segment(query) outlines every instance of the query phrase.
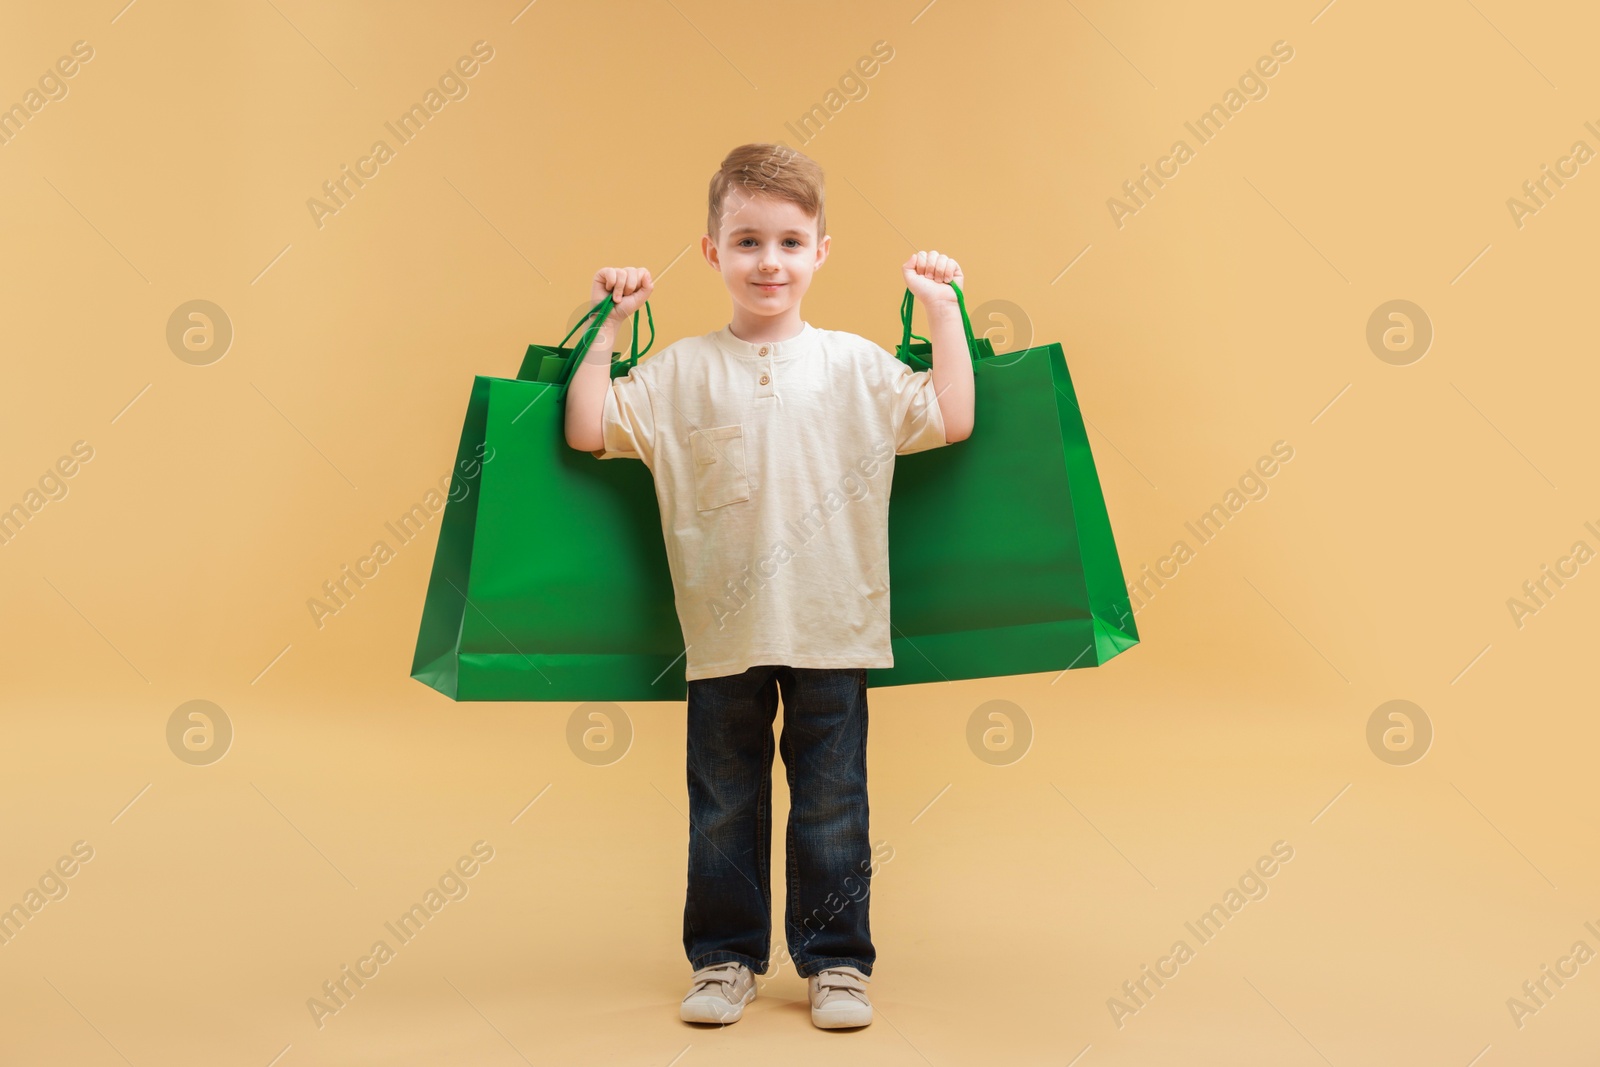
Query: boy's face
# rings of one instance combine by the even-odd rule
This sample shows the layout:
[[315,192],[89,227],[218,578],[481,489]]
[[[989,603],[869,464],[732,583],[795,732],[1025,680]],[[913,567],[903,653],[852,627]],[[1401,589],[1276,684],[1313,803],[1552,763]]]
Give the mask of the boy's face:
[[785,315],[798,306],[811,281],[812,276],[826,258],[832,237],[816,238],[817,218],[804,212],[797,204],[733,187],[724,196],[719,234],[715,242],[708,234],[702,237],[702,249],[709,263],[718,270],[737,307],[750,316],[766,319]]

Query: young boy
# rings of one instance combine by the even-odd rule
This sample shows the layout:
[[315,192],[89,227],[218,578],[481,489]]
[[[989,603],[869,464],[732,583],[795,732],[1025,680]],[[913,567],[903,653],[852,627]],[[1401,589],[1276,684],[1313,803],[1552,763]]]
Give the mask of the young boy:
[[873,1016],[865,988],[876,959],[868,922],[871,858],[866,782],[867,668],[892,667],[886,519],[895,456],[964,440],[973,427],[973,374],[952,282],[963,283],[958,264],[936,252],[916,252],[902,267],[906,284],[927,311],[933,348],[933,370],[913,371],[883,348],[853,333],[818,329],[801,319],[800,302],[827,256],[823,177],[816,162],[782,145],[747,144],[730,151],[711,181],[704,255],[732,296],[731,321],[719,331],[674,342],[614,381],[607,375],[615,338],[654,287],[643,268],[605,268],[596,273],[591,301],[610,293],[616,303],[568,389],[565,431],[568,444],[605,458],[639,458],[652,471],[685,648],[688,685],[687,746],[690,841],[683,942],[695,974],[679,1009],[682,1020],[725,1024],[739,1019],[769,961],[772,728],[781,691],[785,716],[779,744],[792,801],[787,830],[787,946],[799,974],[807,978],[812,1022],[824,1028],[865,1026]]

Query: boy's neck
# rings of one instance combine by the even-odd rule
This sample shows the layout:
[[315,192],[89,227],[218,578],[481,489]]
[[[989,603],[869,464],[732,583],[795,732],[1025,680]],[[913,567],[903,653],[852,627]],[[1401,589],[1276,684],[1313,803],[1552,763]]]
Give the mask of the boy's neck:
[[735,338],[751,343],[782,342],[793,338],[802,332],[805,326],[798,304],[775,316],[763,316],[757,315],[736,304],[728,329]]

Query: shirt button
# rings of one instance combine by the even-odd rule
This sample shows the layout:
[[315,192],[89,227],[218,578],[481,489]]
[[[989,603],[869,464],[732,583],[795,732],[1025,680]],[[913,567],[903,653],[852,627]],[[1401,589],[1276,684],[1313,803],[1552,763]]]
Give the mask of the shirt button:
[[768,384],[770,378],[764,374],[759,378],[759,384],[764,385]]
[[768,355],[769,350],[767,346],[762,346],[759,350],[758,354],[762,356]]

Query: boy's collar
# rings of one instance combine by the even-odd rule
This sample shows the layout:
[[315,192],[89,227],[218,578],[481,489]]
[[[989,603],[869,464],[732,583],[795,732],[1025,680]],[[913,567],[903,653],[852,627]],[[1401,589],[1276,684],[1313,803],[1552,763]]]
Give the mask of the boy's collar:
[[792,358],[813,349],[817,344],[819,331],[808,323],[802,321],[802,329],[794,336],[781,341],[752,342],[740,339],[731,332],[731,323],[710,335],[716,345],[729,354],[743,358],[781,360]]

